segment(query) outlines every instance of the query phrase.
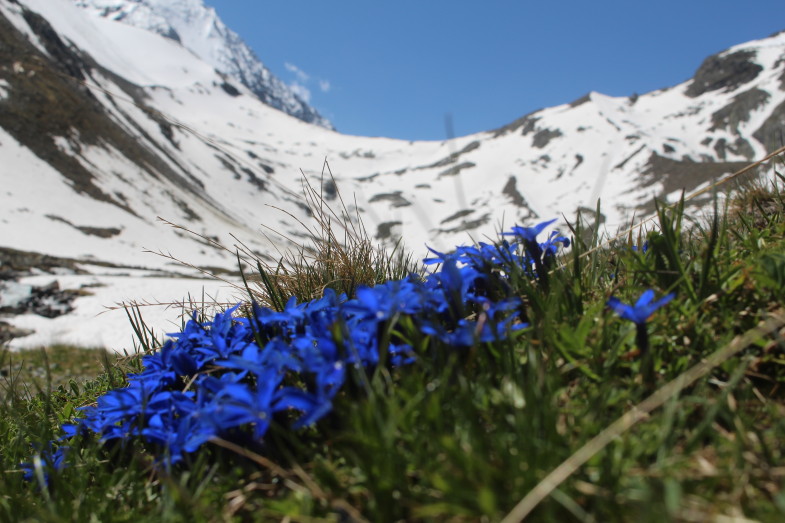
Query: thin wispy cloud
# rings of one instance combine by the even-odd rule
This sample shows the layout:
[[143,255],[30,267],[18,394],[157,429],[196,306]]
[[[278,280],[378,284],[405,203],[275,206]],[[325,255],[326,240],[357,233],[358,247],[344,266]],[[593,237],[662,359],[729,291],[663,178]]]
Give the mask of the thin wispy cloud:
[[312,93],[311,89],[315,87],[325,94],[331,90],[331,84],[329,80],[318,78],[314,78],[296,65],[285,61],[284,68],[293,76],[293,80],[289,82],[289,86],[297,96],[307,103],[310,103]]
[[293,74],[300,83],[304,83],[309,82],[310,76],[298,67],[296,65],[286,62],[284,66],[286,70]]

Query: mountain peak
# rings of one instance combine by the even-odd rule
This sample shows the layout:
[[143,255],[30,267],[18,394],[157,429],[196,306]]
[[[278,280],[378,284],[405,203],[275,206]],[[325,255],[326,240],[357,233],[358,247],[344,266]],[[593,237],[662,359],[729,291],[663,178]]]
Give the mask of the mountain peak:
[[287,85],[272,74],[240,36],[225,25],[212,7],[206,6],[202,0],[72,0],[76,5],[105,18],[153,32],[176,41],[221,73],[247,87],[264,103],[306,122],[333,129],[332,124],[301,98]]

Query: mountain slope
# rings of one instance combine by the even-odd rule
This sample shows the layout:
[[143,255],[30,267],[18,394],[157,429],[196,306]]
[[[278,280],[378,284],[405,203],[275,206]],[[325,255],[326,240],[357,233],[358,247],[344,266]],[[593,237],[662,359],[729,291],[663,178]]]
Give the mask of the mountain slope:
[[218,17],[214,9],[206,7],[201,0],[73,0],[76,5],[100,16],[162,35],[179,43],[232,80],[247,87],[263,102],[306,122],[332,129],[332,124],[311,107],[291,89],[269,71],[237,34],[226,27]]
[[[676,199],[683,189],[689,192],[781,146],[785,120],[785,33],[739,45],[706,59],[693,78],[677,86],[633,97],[611,97],[593,92],[574,102],[533,112],[501,128],[441,142],[420,142],[349,136],[301,121],[262,102],[254,91],[183,45],[185,30],[167,34],[173,23],[141,28],[77,7],[72,0],[0,0],[0,241],[0,247],[78,260],[77,270],[94,271],[98,262],[192,275],[193,270],[144,250],[161,251],[198,266],[236,269],[236,256],[215,247],[213,239],[231,247],[239,241],[274,263],[292,239],[299,240],[310,217],[300,198],[303,180],[322,190],[325,199],[338,205],[334,184],[322,171],[326,159],[351,213],[357,210],[369,232],[382,242],[402,238],[415,255],[425,254],[426,244],[439,250],[494,234],[502,227],[565,215],[571,218],[577,209],[594,209],[598,198],[602,200],[602,220],[610,230],[651,211],[652,197]],[[128,6],[135,2],[91,0],[90,6]],[[158,216],[196,232],[198,236],[160,222]],[[120,287],[114,275],[99,284]],[[38,330],[42,320],[20,326]],[[183,0],[185,6],[202,4]]]

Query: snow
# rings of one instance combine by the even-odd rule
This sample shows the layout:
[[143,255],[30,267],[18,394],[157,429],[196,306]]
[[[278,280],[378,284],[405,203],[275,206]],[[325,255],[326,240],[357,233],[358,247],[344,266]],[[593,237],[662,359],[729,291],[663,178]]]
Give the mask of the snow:
[[12,281],[0,281],[0,306],[5,307],[15,307],[25,300],[30,296],[32,289],[31,285],[22,284]]
[[160,85],[172,88],[190,86],[200,80],[216,81],[220,79],[212,67],[175,42],[151,32],[97,17],[85,16],[83,11],[75,7],[70,0],[24,0],[25,5],[44,16],[54,28],[76,46],[85,51],[102,66],[130,81],[139,85]]
[[[103,348],[121,353],[125,351],[133,352],[135,340],[132,327],[123,304],[139,304],[139,312],[146,325],[163,341],[165,334],[180,331],[184,319],[193,309],[201,307],[203,293],[209,312],[211,303],[233,305],[243,299],[240,291],[222,282],[201,279],[148,277],[131,274],[124,276],[96,274],[97,275],[39,276],[26,277],[21,280],[21,285],[44,286],[56,280],[62,289],[82,289],[91,295],[77,297],[73,303],[75,311],[52,319],[31,314],[21,315],[2,319],[18,328],[34,330],[34,334],[14,339],[9,343],[12,349],[36,348],[56,343],[71,344],[82,347]],[[187,305],[183,310],[183,300],[187,304],[193,301],[194,307]]]
[[10,85],[6,80],[2,79],[0,79],[0,102],[8,97],[8,91],[10,87]]
[[223,24],[213,8],[206,7],[201,0],[73,0],[77,6],[102,17],[164,36],[187,49],[196,56],[237,83],[248,87],[256,92],[263,91],[263,100],[275,107],[295,116],[303,112],[313,113],[313,123],[326,128],[332,128],[330,122],[319,115],[300,98],[296,96],[295,90],[278,79],[270,72],[238,35]]

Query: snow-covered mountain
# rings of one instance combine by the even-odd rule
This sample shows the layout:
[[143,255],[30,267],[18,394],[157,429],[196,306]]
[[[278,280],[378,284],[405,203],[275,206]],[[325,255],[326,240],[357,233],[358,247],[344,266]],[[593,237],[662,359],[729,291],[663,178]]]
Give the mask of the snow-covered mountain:
[[246,86],[263,102],[304,121],[332,129],[332,124],[301,98],[287,85],[272,74],[238,35],[227,27],[220,19],[213,8],[206,7],[202,0],[73,0],[76,5],[102,17],[154,32],[176,41],[232,80]]
[[[303,177],[336,203],[333,183],[322,176],[324,160],[328,161],[344,200],[358,211],[371,235],[388,242],[401,236],[416,255],[424,254],[424,245],[445,249],[473,238],[494,237],[499,228],[594,209],[598,198],[602,200],[602,219],[611,229],[651,210],[652,197],[674,198],[684,189],[689,192],[781,146],[785,124],[785,33],[742,44],[706,59],[692,79],[670,88],[630,97],[612,97],[593,92],[573,102],[537,111],[495,130],[438,142],[418,142],[351,136],[304,122],[272,107],[226,65],[243,61],[220,54],[233,47],[221,39],[231,33],[197,0],[0,0],[0,247],[79,260],[188,272],[167,259],[142,250],[164,251],[196,265],[235,268],[233,254],[213,248],[207,237],[233,246],[237,238],[256,251],[276,258],[287,241],[268,232],[274,229],[289,238],[301,238],[308,215],[299,197]],[[202,239],[156,220],[157,215],[202,235]]]

